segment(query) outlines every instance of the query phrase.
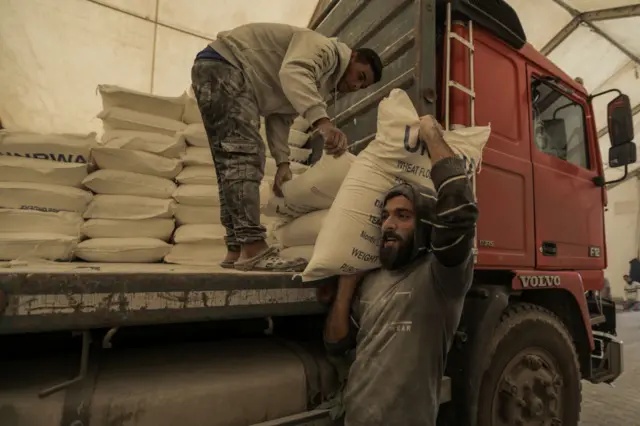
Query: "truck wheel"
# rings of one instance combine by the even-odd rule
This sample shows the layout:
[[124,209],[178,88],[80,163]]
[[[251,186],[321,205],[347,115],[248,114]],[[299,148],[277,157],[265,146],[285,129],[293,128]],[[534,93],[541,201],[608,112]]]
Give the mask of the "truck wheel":
[[557,426],[578,426],[581,403],[581,378],[578,360],[571,336],[560,319],[551,312],[537,305],[524,303],[508,307],[495,331],[487,352],[484,372],[479,392],[477,426],[525,426],[534,425]]

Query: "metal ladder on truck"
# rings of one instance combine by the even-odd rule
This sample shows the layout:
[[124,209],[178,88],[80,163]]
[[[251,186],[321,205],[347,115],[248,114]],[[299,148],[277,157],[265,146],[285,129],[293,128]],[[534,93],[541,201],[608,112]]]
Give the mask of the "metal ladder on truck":
[[[445,65],[446,69],[445,102],[445,131],[451,130],[450,116],[451,90],[453,88],[467,95],[470,103],[469,108],[470,113],[469,122],[471,127],[475,126],[475,100],[476,96],[475,87],[474,64],[474,53],[475,51],[473,33],[473,21],[469,20],[467,23],[468,33],[468,40],[452,31],[452,2],[448,1],[446,5],[446,60]],[[467,87],[455,81],[451,77],[451,63],[452,57],[451,48],[453,39],[465,47],[468,53],[469,73],[469,79],[470,87]],[[477,202],[476,187],[476,180],[477,164],[472,164],[470,170],[470,177],[472,184],[475,201]],[[474,238],[473,251],[474,263],[476,263],[478,251],[477,230]]]

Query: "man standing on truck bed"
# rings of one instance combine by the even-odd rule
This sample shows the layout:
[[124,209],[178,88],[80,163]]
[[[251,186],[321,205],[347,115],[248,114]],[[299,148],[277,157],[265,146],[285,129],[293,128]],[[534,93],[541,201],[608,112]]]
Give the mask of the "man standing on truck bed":
[[[355,347],[355,359],[350,368],[343,399],[346,426],[431,426],[436,424],[440,393],[447,353],[451,346],[462,312],[465,295],[471,285],[473,272],[472,247],[478,212],[471,186],[465,172],[464,160],[455,157],[444,141],[440,127],[431,116],[422,118],[420,135],[426,142],[434,165],[431,172],[436,191],[404,184],[397,185],[385,196],[381,218],[382,235],[380,253],[382,268],[368,274],[357,289],[360,276],[341,277],[325,327],[325,340],[328,352],[333,355],[340,355]],[[351,319],[352,307],[355,319]]]
[[326,109],[325,98],[337,92],[354,92],[381,80],[382,62],[374,51],[364,48],[353,50],[344,44],[308,29],[279,24],[257,23],[241,26],[229,31],[219,33],[216,40],[197,55],[192,71],[192,83],[214,159],[219,190],[221,223],[225,226],[228,252],[221,266],[245,270],[302,270],[307,262],[302,259],[284,260],[265,241],[265,229],[260,222],[259,199],[259,185],[264,176],[265,150],[259,131],[261,116],[265,117],[267,143],[277,166],[273,191],[281,196],[281,185],[290,178],[288,136],[290,124],[297,115],[303,116],[324,137],[326,153],[340,156],[347,148],[346,136],[330,122]]

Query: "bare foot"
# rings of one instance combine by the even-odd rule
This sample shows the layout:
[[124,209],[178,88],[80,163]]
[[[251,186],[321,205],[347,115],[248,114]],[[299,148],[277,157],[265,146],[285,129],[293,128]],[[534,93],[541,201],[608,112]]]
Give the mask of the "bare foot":
[[240,251],[227,251],[226,258],[225,256],[224,262],[234,263],[239,259],[240,255]]
[[264,251],[269,248],[268,244],[263,240],[251,243],[242,245],[241,251],[237,260],[244,260],[252,258],[258,255]]

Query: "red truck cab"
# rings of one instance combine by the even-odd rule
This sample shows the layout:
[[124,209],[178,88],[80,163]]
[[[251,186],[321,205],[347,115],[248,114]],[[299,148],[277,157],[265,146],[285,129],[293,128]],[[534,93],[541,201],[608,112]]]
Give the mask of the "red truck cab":
[[[474,283],[467,297],[456,341],[448,357],[447,374],[451,379],[451,401],[441,406],[439,425],[516,425],[531,421],[578,425],[580,408],[580,381],[611,382],[622,372],[622,348],[615,336],[615,305],[601,297],[606,261],[604,222],[605,189],[604,174],[591,102],[593,95],[526,42],[526,36],[516,12],[502,0],[423,0],[413,3],[394,1],[383,10],[383,1],[360,2],[343,0],[331,2],[310,26],[325,34],[337,37],[352,46],[377,49],[386,65],[381,83],[361,93],[346,96],[332,104],[335,122],[344,130],[358,153],[375,134],[376,103],[395,87],[409,92],[420,114],[434,114],[445,127],[490,125],[492,130],[475,184],[480,213],[477,234],[477,258]],[[610,150],[610,165],[617,168],[636,162],[629,98],[621,94],[609,104],[609,131],[619,130]]]

